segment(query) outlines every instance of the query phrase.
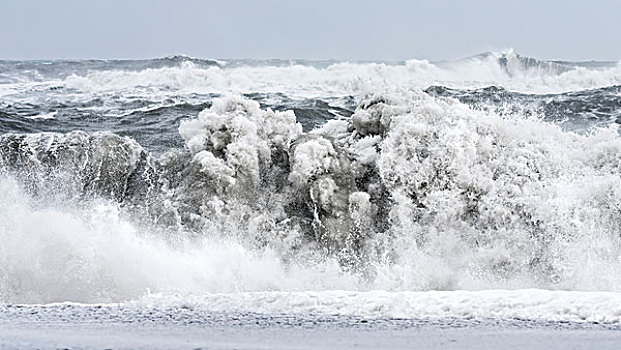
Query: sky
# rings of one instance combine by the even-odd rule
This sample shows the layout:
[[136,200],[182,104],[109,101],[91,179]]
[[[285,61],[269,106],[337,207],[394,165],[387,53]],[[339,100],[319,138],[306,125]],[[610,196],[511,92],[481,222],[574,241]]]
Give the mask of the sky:
[[292,1],[276,0],[252,1],[227,0],[215,1],[183,0],[166,1],[160,0],[0,0],[0,59],[149,58],[180,54],[204,58],[252,58],[374,60],[402,60],[409,59],[450,60],[489,51],[500,51],[512,48],[519,54],[543,59],[600,60],[618,61],[621,57],[621,1],[609,0],[574,1],[488,0],[451,1],[435,0],[420,1],[368,0],[349,1],[305,0]]

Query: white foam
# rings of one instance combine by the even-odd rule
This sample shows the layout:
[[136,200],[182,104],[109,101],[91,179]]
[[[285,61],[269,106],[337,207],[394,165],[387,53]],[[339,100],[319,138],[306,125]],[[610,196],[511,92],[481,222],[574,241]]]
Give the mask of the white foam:
[[[392,65],[381,63],[338,63],[322,68],[299,64],[287,66],[249,66],[200,68],[190,62],[184,62],[180,67],[168,67],[138,71],[94,71],[83,76],[73,75],[65,79],[64,86],[85,91],[101,91],[146,88],[158,90],[163,88],[185,93],[222,93],[275,92],[304,97],[358,95],[368,91],[392,87],[425,88],[431,85],[442,85],[461,88],[473,88],[494,85],[499,85],[515,91],[539,93],[563,92],[621,84],[621,66],[602,68],[573,67],[538,61],[530,65],[510,50],[509,52],[484,55],[453,62],[433,63],[423,60],[410,60],[403,64]],[[498,64],[501,58],[505,60],[506,64]]]
[[[522,288],[526,286],[587,290],[619,290],[621,283],[617,273],[621,270],[618,204],[621,200],[620,162],[621,144],[615,128],[601,129],[583,136],[564,131],[558,126],[533,120],[507,120],[496,115],[474,111],[451,99],[434,99],[416,92],[399,91],[393,94],[380,95],[386,102],[375,105],[369,109],[379,114],[388,131],[382,143],[378,163],[380,175],[391,194],[394,203],[390,212],[396,254],[395,263],[403,272],[395,279],[397,268],[383,272],[381,267],[377,279],[388,278],[377,285],[390,285],[398,280],[401,288],[413,290],[432,289]],[[488,280],[489,272],[496,277]]]
[[42,114],[31,116],[25,117],[28,119],[54,119],[55,117],[58,113],[57,111],[53,111],[53,112]]
[[117,205],[104,202],[83,203],[84,209],[70,208],[57,203],[55,209],[39,207],[26,196],[14,180],[3,177],[0,181],[0,208],[0,302],[42,303],[64,301],[99,302],[128,300],[144,294],[147,289],[157,292],[223,292],[310,289],[358,288],[355,277],[346,277],[335,262],[303,262],[286,265],[272,248],[250,249],[239,241],[214,238],[186,240],[178,233],[172,233],[174,242],[147,230],[142,230],[123,217]]
[[531,289],[525,290],[451,291],[405,292],[370,291],[366,292],[344,291],[296,292],[270,292],[194,295],[149,295],[123,306],[128,307],[164,309],[174,307],[192,308],[195,312],[254,313],[273,315],[333,315],[375,318],[424,319],[456,318],[461,319],[512,319],[546,321],[595,322],[621,323],[621,293],[553,291]]

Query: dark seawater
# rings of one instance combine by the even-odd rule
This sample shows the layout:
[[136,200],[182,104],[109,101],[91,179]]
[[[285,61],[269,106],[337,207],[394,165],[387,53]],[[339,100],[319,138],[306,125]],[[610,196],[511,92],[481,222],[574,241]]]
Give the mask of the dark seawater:
[[580,133],[588,131],[593,127],[607,127],[611,125],[617,125],[621,123],[621,86],[617,85],[595,89],[568,92],[557,94],[529,94],[509,91],[500,86],[492,86],[478,89],[464,90],[448,88],[443,86],[432,86],[424,91],[433,96],[452,97],[476,109],[492,111],[503,115],[540,118],[545,121],[559,124],[566,129]]
[[[190,87],[185,89],[180,78],[186,69],[189,76],[195,71],[215,70],[243,74],[244,70],[253,71],[287,69],[293,67],[309,70],[319,76],[324,69],[345,64],[335,61],[270,60],[239,60],[221,61],[178,56],[145,60],[78,60],[56,61],[0,61],[0,83],[3,89],[0,104],[0,133],[70,132],[74,130],[95,131],[109,131],[136,139],[139,143],[156,154],[160,154],[170,149],[183,147],[183,142],[176,131],[180,120],[196,116],[198,112],[210,106],[212,100],[232,92],[241,93],[244,97],[259,102],[261,108],[270,108],[276,111],[293,110],[306,132],[330,120],[350,117],[356,107],[356,99],[361,89],[344,90],[328,95],[320,84],[325,77],[309,82],[313,91],[306,87],[302,97],[297,92],[300,88],[285,81],[284,89],[266,87],[270,82],[255,82],[258,91],[232,82],[223,88],[211,83],[206,75],[203,86],[188,78]],[[557,123],[572,131],[583,132],[593,126],[616,124],[620,116],[620,87],[616,85],[556,93],[528,93],[497,85],[469,81],[460,82],[457,74],[448,86],[429,84],[422,79],[414,84],[395,83],[394,86],[415,86],[434,96],[452,97],[476,109],[490,110],[500,114],[534,117]],[[534,72],[561,74],[580,69],[604,70],[614,68],[617,63],[603,62],[546,62],[520,57],[519,68],[527,74]],[[519,80],[505,56],[495,57],[499,70],[515,80]],[[350,85],[352,81],[372,80],[360,72],[353,76],[334,76]],[[358,63],[351,66],[384,65],[384,69],[399,68],[402,63]],[[93,85],[76,87],[75,80],[102,77],[88,82]],[[484,54],[462,60],[488,60],[492,54]],[[455,88],[455,83],[463,85],[489,85],[477,88]],[[450,66],[452,70],[458,62],[438,62],[438,67]],[[391,86],[390,77],[382,77],[382,85]],[[120,77],[125,81],[117,85],[114,80]],[[416,82],[416,72],[412,72],[412,80]],[[279,79],[277,71],[270,78]],[[282,79],[291,78],[290,71]]]
[[[183,147],[183,142],[177,131],[180,120],[194,117],[202,110],[210,106],[212,99],[222,97],[225,92],[214,91],[209,93],[176,91],[164,81],[159,85],[158,70],[178,70],[184,67],[199,70],[222,67],[278,67],[294,65],[328,66],[329,62],[284,61],[280,60],[219,62],[214,60],[205,60],[181,56],[146,60],[132,60],[36,61],[0,61],[0,83],[9,90],[0,103],[0,133],[68,132],[79,129],[87,132],[110,131],[123,136],[130,136],[156,154],[160,154],[170,149]],[[247,98],[259,102],[262,108],[270,108],[277,111],[293,110],[306,131],[332,119],[350,117],[356,105],[353,96],[337,96],[333,98],[295,98],[280,92],[239,92]],[[68,87],[63,81],[69,78],[87,76],[91,74],[137,73],[148,72],[153,74],[144,81],[130,82],[120,89],[106,87],[96,92]],[[158,96],[150,96],[150,91]]]

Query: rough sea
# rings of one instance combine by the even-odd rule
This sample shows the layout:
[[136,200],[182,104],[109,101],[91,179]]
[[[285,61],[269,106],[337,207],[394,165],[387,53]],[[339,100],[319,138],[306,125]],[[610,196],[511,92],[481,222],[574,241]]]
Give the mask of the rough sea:
[[215,60],[178,56],[144,60],[0,61],[0,348],[366,348],[506,348],[545,344],[547,349],[593,344],[613,350],[621,341],[621,63],[548,61],[525,57],[510,50],[451,61],[357,62],[286,60]]

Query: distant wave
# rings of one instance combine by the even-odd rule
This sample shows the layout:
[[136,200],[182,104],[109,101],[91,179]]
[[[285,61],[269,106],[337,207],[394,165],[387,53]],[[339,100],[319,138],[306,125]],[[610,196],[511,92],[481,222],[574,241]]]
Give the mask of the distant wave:
[[229,68],[218,65],[201,66],[188,59],[181,59],[181,65],[146,69],[137,71],[117,70],[92,71],[82,75],[72,75],[65,80],[64,86],[87,91],[103,91],[147,86],[198,92],[228,91],[241,93],[254,92],[279,92],[307,96],[328,96],[363,93],[368,90],[395,86],[425,88],[431,85],[443,85],[460,88],[474,88],[489,85],[498,85],[514,91],[541,93],[566,92],[621,84],[621,66],[615,65],[595,68],[549,62],[521,56],[510,51],[505,53],[489,53],[451,62],[432,63],[424,60],[410,60],[402,64],[338,62],[325,67],[319,67],[297,63],[283,66],[253,65],[253,61],[248,61],[247,65],[239,65]]

